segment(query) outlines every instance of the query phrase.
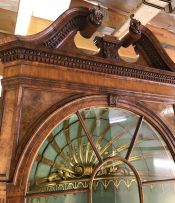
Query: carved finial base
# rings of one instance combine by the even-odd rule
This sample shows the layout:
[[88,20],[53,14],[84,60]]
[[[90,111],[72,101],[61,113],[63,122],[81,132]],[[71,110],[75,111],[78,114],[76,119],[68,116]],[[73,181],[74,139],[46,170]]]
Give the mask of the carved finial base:
[[108,98],[108,105],[111,107],[116,107],[118,100],[118,96],[116,95],[109,95]]

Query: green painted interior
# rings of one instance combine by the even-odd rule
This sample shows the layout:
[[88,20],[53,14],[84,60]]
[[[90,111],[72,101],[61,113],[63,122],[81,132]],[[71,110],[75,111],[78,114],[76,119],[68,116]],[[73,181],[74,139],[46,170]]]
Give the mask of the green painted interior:
[[[135,182],[129,189],[124,185],[126,184],[122,183],[117,191],[114,187],[112,183],[108,189],[109,190],[104,190],[104,188],[99,186],[98,190],[94,191],[93,196],[93,203],[139,203],[139,199],[137,189],[137,185]],[[163,185],[159,185],[155,187],[145,186],[143,187],[144,191],[144,203],[174,203],[175,197],[175,188],[173,183],[168,183]],[[46,198],[44,197],[36,198],[32,198],[27,200],[27,203],[88,203],[87,198],[87,193],[81,193],[77,194],[71,194],[50,196]]]
[[[64,170],[74,174],[75,172],[75,167],[77,164],[95,167],[99,163],[85,132],[76,114],[73,114],[54,129],[53,130],[41,147],[38,152],[38,158],[34,162],[30,173],[29,182],[28,193],[34,192],[31,188],[37,184],[41,183],[48,183],[48,176],[54,172],[58,172]],[[88,108],[80,111],[86,125],[89,131],[92,135],[97,149],[104,159],[108,157],[117,156],[125,158],[127,151],[133,137],[140,116],[126,110],[118,108]],[[136,169],[141,177],[142,181],[175,178],[175,169],[174,162],[166,145],[158,132],[144,119],[139,132],[137,139],[130,157],[129,161]],[[135,203],[139,202],[138,197],[137,183],[132,183],[129,189],[122,181],[118,189],[110,184],[107,190],[100,186],[94,194],[94,203],[100,202],[101,203],[105,202],[126,203],[131,202]],[[173,198],[175,203],[175,193],[173,189],[166,193],[170,198],[172,200],[166,201],[165,195],[161,199],[162,184],[156,184],[153,190],[151,190],[152,185],[144,186],[145,199],[145,203],[161,202],[162,203],[172,203]],[[58,196],[57,198],[49,197],[48,203],[67,203],[69,198],[71,199],[70,203],[81,203],[80,199],[86,202],[84,193],[74,195]],[[174,187],[175,183],[166,184],[162,183],[168,187]],[[46,202],[45,198],[40,198],[40,203]],[[66,180],[60,176],[60,180],[57,180],[57,182]],[[116,178],[120,179],[119,173],[117,173]],[[68,176],[66,179],[71,181],[71,177]],[[118,168],[123,167],[120,163]],[[81,177],[87,179],[88,177]]]
[[32,198],[31,198],[27,200],[27,203],[88,203],[87,198],[88,194],[86,193],[81,193],[77,194],[73,194],[59,195],[58,195],[46,197]]
[[[117,191],[112,184],[111,184],[109,189],[105,191],[103,187],[99,187],[98,190],[93,193],[93,203],[139,203],[139,199],[137,185],[138,184],[134,183],[128,189],[124,183],[122,183],[118,189]],[[174,203],[175,201],[175,188],[173,183],[167,183],[163,185],[160,185],[162,184],[155,186],[151,187],[149,186],[145,186],[143,187],[144,195],[144,203]]]

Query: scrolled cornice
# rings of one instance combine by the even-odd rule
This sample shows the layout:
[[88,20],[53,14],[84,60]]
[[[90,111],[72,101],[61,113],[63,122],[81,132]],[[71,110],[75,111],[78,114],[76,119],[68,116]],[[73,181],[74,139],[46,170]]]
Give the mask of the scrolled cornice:
[[143,26],[142,27],[141,38],[136,42],[135,43],[135,47],[137,51],[140,55],[142,55],[149,65],[151,67],[158,69],[172,71],[174,72],[175,70],[175,65],[174,63],[168,55],[158,40],[154,35],[147,27]]
[[27,45],[33,47],[44,46],[50,48],[57,48],[63,44],[68,38],[74,34],[79,30],[81,30],[83,26],[85,23],[87,16],[91,14],[88,8],[78,7],[80,8],[73,8],[66,11],[53,22],[49,27],[42,31],[36,34],[28,36],[20,36],[18,35],[0,40],[0,50],[4,48],[5,47],[19,45]]
[[102,73],[114,75],[134,78],[151,81],[162,83],[175,84],[175,74],[171,72],[165,71],[160,71],[155,69],[151,71],[151,68],[148,67],[148,68],[134,64],[133,64],[131,68],[130,65],[126,63],[116,63],[113,61],[101,59],[100,61],[98,57],[92,59],[81,56],[78,57],[73,55],[64,55],[64,53],[56,53],[58,52],[53,53],[45,51],[26,48],[17,48],[9,50],[2,52],[4,53],[0,53],[0,58],[2,58],[3,62],[3,63],[7,63],[19,60],[24,61],[38,62],[60,66],[70,67],[70,68],[86,70],[89,71]]
[[[112,36],[96,37],[96,44],[100,50],[98,54],[94,56],[90,56],[90,61],[89,56],[74,46],[68,46],[74,43],[74,36],[79,29],[82,35],[87,37],[91,36],[102,22],[102,14],[98,8],[97,10],[93,9],[90,10],[86,8],[74,8],[69,10],[64,13],[51,25],[43,31],[35,35],[22,37],[23,36],[16,36],[10,37],[0,40],[0,58],[3,63],[20,60],[35,61],[48,64],[60,65],[93,71],[136,78],[167,83],[174,84],[174,74],[169,73],[167,74],[168,71],[175,72],[175,65],[164,50],[152,32],[145,27],[141,25],[139,21],[131,17],[129,32],[121,41]],[[118,53],[121,46],[128,47],[126,46],[133,45],[143,61],[138,61],[135,63],[127,63],[127,69],[122,61]],[[147,64],[150,68],[151,71],[145,71],[144,66],[140,66],[143,64]],[[156,74],[152,69],[159,69]],[[68,53],[73,53],[71,58]],[[92,22],[94,18],[96,23]],[[106,58],[109,63],[106,63]],[[165,73],[161,72],[165,70]],[[145,61],[146,63],[141,63]]]

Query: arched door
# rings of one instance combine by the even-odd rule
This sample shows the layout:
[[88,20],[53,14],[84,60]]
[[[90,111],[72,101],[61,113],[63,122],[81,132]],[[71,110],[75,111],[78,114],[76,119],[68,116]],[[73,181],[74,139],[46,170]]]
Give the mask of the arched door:
[[30,173],[26,198],[27,203],[43,203],[47,202],[52,203],[95,203],[99,202],[104,203],[108,201],[112,203],[124,203],[129,201],[135,203],[157,203],[174,203],[175,197],[175,165],[171,154],[167,146],[159,133],[144,117],[127,110],[121,108],[91,107],[92,108],[82,109],[66,118],[64,121],[54,128],[39,150]]

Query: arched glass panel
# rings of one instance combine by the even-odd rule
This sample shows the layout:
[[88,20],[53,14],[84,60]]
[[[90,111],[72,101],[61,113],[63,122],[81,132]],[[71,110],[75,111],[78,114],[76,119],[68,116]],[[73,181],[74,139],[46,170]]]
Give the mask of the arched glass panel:
[[170,153],[165,143],[162,139],[157,131],[144,120],[141,127],[136,143],[129,160],[136,169],[138,170],[141,177],[143,181],[154,180],[159,180],[175,178],[175,165]]
[[99,108],[93,107],[78,111],[67,118],[52,130],[40,148],[32,167],[29,178],[27,196],[27,203],[32,202],[43,203],[47,202],[51,203],[84,202],[88,202],[88,198],[89,182],[96,167],[107,159],[114,157],[119,157],[131,165],[137,172],[142,183],[144,196],[144,200],[139,200],[138,195],[138,183],[133,173],[127,165],[121,162],[116,162],[112,164],[112,168],[106,166],[105,173],[100,175],[100,171],[95,178],[93,189],[93,203],[110,201],[110,197],[117,202],[122,203],[127,202],[129,198],[133,202],[144,203],[151,203],[156,202],[167,203],[166,198],[161,195],[163,189],[171,200],[168,203],[171,203],[174,195],[175,179],[175,166],[174,161],[164,141],[156,129],[150,125],[144,117],[136,114],[124,109],[118,108]]
[[153,184],[145,185],[143,188],[145,199],[145,203],[155,202],[156,203],[174,203],[175,201],[175,182],[165,182],[161,184]]
[[93,166],[89,161],[88,153],[93,153],[91,145],[80,123],[76,114],[73,114],[54,129],[53,130],[43,144],[39,151],[31,171],[29,181],[29,191],[34,192],[38,192],[57,191],[76,189],[82,189],[87,188],[88,183],[86,179],[82,179],[82,177],[85,177],[91,174],[92,168],[99,162],[94,154]]
[[131,202],[136,203],[140,203],[139,199],[138,184],[135,176],[132,170],[124,163],[120,161],[112,160],[113,161],[109,161],[103,165],[97,173],[94,178],[93,184],[92,199],[92,203],[107,203],[105,202],[115,203],[119,202],[122,203]]
[[97,148],[99,151],[102,157],[105,158],[113,156],[118,156],[125,157],[128,148],[136,127],[138,122],[139,116],[130,112],[129,111],[117,108],[93,108],[89,109],[86,109],[81,111],[81,113],[84,119],[84,121],[86,125],[92,134]]

